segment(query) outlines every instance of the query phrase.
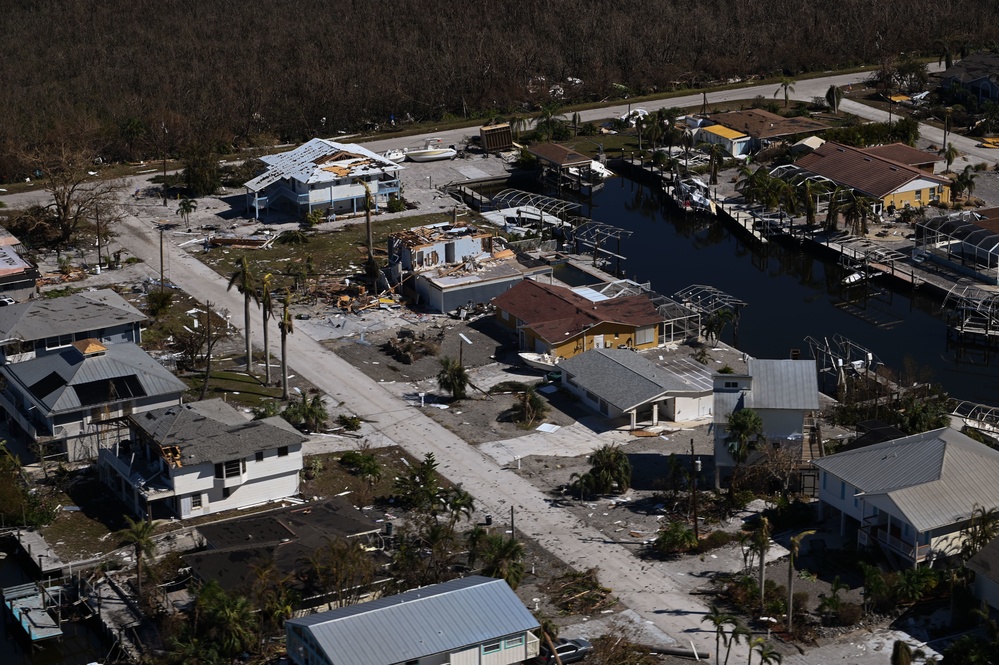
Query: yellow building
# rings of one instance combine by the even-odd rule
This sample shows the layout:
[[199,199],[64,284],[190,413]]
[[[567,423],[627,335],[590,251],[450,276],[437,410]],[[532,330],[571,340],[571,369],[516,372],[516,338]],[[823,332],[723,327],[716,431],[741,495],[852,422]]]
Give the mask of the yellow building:
[[879,202],[884,208],[893,205],[897,208],[922,207],[936,201],[950,203],[950,180],[903,162],[887,158],[877,149],[860,149],[833,142],[826,142],[814,151],[796,161],[795,166],[809,173],[826,178],[836,184],[850,188]]
[[519,346],[522,350],[569,358],[591,349],[614,348],[651,349],[660,343],[664,320],[653,301],[642,295],[621,297],[594,302],[566,288],[526,280],[493,299],[498,323],[518,336]]

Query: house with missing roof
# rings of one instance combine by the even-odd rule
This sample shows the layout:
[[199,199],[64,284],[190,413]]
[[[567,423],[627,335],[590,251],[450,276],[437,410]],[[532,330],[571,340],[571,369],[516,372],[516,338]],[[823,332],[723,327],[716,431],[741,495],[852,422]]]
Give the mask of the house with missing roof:
[[279,416],[252,421],[219,398],[133,413],[127,419],[129,439],[102,446],[97,461],[101,478],[134,514],[153,518],[178,517],[182,519],[242,508],[297,495],[299,488],[299,474],[303,468],[302,443],[307,439]]
[[26,361],[0,366],[0,375],[4,380],[0,402],[12,435],[26,441],[30,446],[41,448],[46,456],[63,456],[70,461],[88,460],[97,456],[99,448],[120,440],[125,429],[124,420],[130,415],[171,405],[179,405],[187,386],[135,344],[125,343],[103,345],[93,338],[74,342],[54,353],[49,353]]
[[49,354],[60,353],[75,342],[93,338],[105,346],[121,343],[139,344],[141,340],[141,326],[147,319],[146,315],[134,307],[112,289],[92,290],[63,297],[30,301],[0,308],[0,363],[20,362]]
[[976,509],[999,509],[999,452],[951,428],[943,428],[828,456],[814,462],[821,472],[819,499],[823,517],[838,518],[841,534],[855,536],[860,546],[880,548],[901,567],[912,567],[958,553],[963,541],[962,533]]
[[815,360],[781,360],[748,358],[746,374],[715,374],[713,383],[714,401],[714,428],[715,480],[717,486],[733,472],[735,461],[729,450],[728,420],[731,414],[742,409],[753,409],[763,420],[763,445],[779,446],[793,449],[801,460],[809,460],[812,455],[810,444],[819,436],[814,431],[812,415],[819,410],[819,391]]
[[[907,207],[923,207],[935,201],[946,203],[950,201],[950,180],[894,159],[903,156],[902,151],[891,146],[884,146],[874,149],[861,149],[829,141],[794,162],[793,167],[784,167],[782,175],[797,172],[827,180],[833,184],[849,188],[876,201],[875,213],[890,206],[901,209]],[[907,150],[904,156],[907,161],[915,159]]]
[[[287,580],[286,585],[298,593],[298,606],[305,608],[321,606],[331,600],[330,596],[345,594],[366,600],[380,594],[382,585],[391,579],[387,569],[392,559],[383,551],[386,540],[382,537],[380,525],[343,497],[334,497],[325,501],[294,505],[233,519],[219,520],[197,526],[196,531],[203,546],[197,551],[183,555],[184,562],[190,567],[192,576],[204,583],[215,581],[227,592],[241,594],[251,594],[258,579],[254,569],[262,565],[272,565],[277,578]],[[327,582],[304,573],[308,567],[304,562],[332,542],[359,543],[373,563],[376,572],[374,578],[355,591],[356,583],[347,582],[349,588],[334,590],[321,586]]]
[[955,89],[959,87],[970,92],[981,103],[985,101],[999,101],[999,54],[987,51],[982,51],[963,58],[941,73],[942,85],[946,88]]
[[24,301],[35,297],[38,292],[37,282],[40,277],[40,272],[35,264],[21,255],[18,250],[21,246],[19,240],[5,231],[0,236],[0,295],[12,298],[17,301]]
[[486,303],[524,279],[536,275],[550,275],[552,267],[541,261],[525,263],[510,249],[493,248],[493,234],[468,225],[460,226],[445,222],[411,229],[391,234],[388,240],[389,281],[393,284],[401,284],[403,293],[419,304],[437,312],[447,313],[463,306]]
[[264,172],[245,183],[247,210],[252,210],[255,219],[274,205],[285,204],[302,215],[318,209],[334,214],[354,214],[365,210],[366,195],[369,191],[376,209],[387,204],[390,196],[400,193],[399,173],[403,167],[357,144],[343,144],[320,138],[316,138],[290,151],[261,157],[265,165]]
[[539,654],[538,622],[504,580],[479,576],[470,576],[305,617],[290,619],[285,624],[288,659],[296,665],[511,665],[529,660]]
[[605,349],[590,350],[560,362],[561,385],[590,407],[608,418],[629,417],[631,429],[637,429],[639,421],[651,421],[651,425],[657,425],[661,418],[672,421],[690,421],[711,417],[713,404],[713,384],[711,374],[699,363],[688,358],[673,359],[656,363],[647,356],[628,349]]
[[519,349],[540,353],[547,353],[560,358],[570,358],[592,349],[628,348],[639,349],[653,348],[666,340],[665,318],[651,298],[646,295],[625,295],[609,298],[591,289],[572,289],[525,279],[492,300],[496,319],[500,326],[518,337]]

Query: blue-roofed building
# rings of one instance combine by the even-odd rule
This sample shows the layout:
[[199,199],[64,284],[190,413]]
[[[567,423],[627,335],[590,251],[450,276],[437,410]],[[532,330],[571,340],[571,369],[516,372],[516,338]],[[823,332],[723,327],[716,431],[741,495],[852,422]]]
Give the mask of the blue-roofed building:
[[511,665],[536,657],[539,651],[539,640],[535,633],[541,626],[504,580],[472,576],[301,618],[287,620],[286,627],[288,658],[296,665]]
[[714,374],[715,473],[717,486],[732,473],[736,463],[729,451],[728,419],[732,413],[742,409],[751,409],[760,415],[764,428],[763,437],[767,444],[802,448],[805,442],[806,418],[819,411],[819,393],[815,360],[782,360],[749,358],[747,362],[747,372],[743,374]]

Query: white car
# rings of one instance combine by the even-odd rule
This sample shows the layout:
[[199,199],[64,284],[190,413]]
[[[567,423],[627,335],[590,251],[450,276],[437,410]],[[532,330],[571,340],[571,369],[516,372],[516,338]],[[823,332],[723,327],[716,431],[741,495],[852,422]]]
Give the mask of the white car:
[[649,111],[643,108],[637,108],[619,117],[620,120],[626,122],[631,126],[635,126],[637,119],[641,118],[643,119],[649,115]]
[[0,307],[5,306],[12,305],[16,304],[16,301],[9,297],[5,296],[0,296]]

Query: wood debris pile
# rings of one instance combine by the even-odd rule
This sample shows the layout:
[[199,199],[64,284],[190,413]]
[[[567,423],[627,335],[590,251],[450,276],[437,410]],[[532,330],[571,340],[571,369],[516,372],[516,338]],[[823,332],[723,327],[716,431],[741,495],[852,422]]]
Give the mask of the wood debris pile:
[[550,596],[553,604],[559,608],[564,614],[579,615],[589,615],[612,607],[617,603],[617,599],[611,595],[612,590],[601,585],[598,580],[598,568],[594,567],[581,572],[570,572],[555,579],[547,585],[546,590]]

